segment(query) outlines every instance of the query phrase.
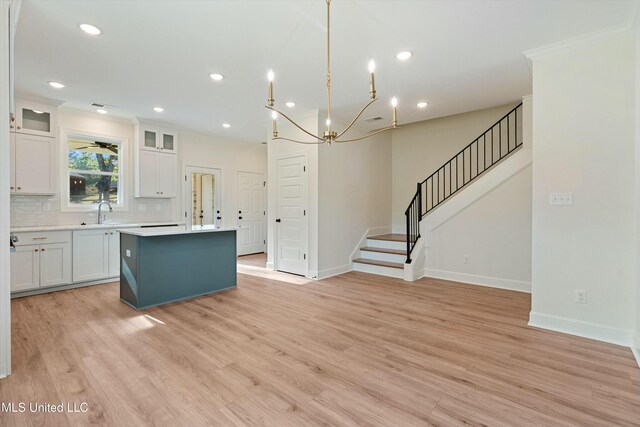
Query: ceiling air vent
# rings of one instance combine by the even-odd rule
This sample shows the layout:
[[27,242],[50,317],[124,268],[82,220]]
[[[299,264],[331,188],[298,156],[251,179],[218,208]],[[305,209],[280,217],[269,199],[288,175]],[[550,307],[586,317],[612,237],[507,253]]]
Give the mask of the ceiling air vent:
[[106,105],[102,104],[94,102],[95,103],[90,104],[93,106],[99,108],[104,108],[105,106]]
[[373,122],[377,121],[382,120],[382,117],[378,116],[377,117],[373,117],[365,119],[363,120],[366,122]]

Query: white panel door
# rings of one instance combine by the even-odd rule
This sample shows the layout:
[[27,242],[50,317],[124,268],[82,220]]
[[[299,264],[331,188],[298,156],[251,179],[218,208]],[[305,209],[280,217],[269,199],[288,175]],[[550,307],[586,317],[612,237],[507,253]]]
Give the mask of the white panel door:
[[34,289],[39,287],[39,247],[36,245],[30,245],[26,246],[18,246],[15,252],[11,253],[11,291],[13,292]]
[[276,233],[276,270],[302,275],[307,275],[307,262],[306,258],[307,248],[307,235],[306,206],[307,197],[306,166],[306,158],[302,156],[278,160],[276,171],[277,194]]
[[40,286],[44,287],[60,285],[71,283],[71,245],[68,243],[60,243],[58,244],[49,244],[40,246]]
[[120,234],[118,231],[111,229],[113,230],[109,230],[109,234],[108,238],[109,242],[108,257],[109,259],[108,264],[109,262],[108,277],[120,277]]
[[264,177],[262,174],[243,172],[238,172],[238,225],[240,228],[237,233],[238,243],[237,247],[238,255],[243,255],[264,252],[265,248],[263,233],[264,208],[262,203],[263,197],[264,185],[263,187]]
[[108,251],[109,243],[109,233],[102,228],[97,230],[82,230],[73,232],[73,282],[79,282],[97,280],[109,277],[109,256]]

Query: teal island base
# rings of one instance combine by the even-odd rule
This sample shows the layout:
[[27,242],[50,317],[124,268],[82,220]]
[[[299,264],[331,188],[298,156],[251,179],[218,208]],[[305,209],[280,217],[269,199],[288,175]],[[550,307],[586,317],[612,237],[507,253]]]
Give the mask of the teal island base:
[[202,229],[185,231],[177,229],[123,229],[120,233],[121,270],[120,281],[120,300],[136,309],[142,309],[237,287],[236,229]]

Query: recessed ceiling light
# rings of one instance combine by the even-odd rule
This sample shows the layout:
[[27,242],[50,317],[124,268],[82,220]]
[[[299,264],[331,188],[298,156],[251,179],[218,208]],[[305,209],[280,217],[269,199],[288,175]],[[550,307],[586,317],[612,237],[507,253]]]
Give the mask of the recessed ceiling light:
[[49,81],[48,84],[52,87],[58,89],[64,88],[65,86],[65,85],[58,82],[53,81]]
[[155,107],[152,109],[156,112],[160,113],[164,111],[165,110],[161,107]]
[[401,51],[403,52],[399,52],[396,56],[397,59],[403,61],[409,59],[414,54],[410,51]]
[[221,125],[225,128],[229,128],[232,126],[228,123],[224,123]]
[[80,28],[86,33],[92,35],[99,35],[103,32],[98,28],[90,24],[80,24]]
[[285,103],[285,105],[290,108],[292,108],[296,106],[295,102],[289,101]]
[[212,73],[214,74],[210,74],[210,78],[214,80],[215,81],[220,81],[224,79],[224,76],[220,74],[216,73]]
[[109,112],[105,109],[100,108],[100,109],[95,110],[100,114],[106,114]]
[[422,102],[418,102],[417,105],[418,108],[426,108],[428,105],[428,103],[423,101]]

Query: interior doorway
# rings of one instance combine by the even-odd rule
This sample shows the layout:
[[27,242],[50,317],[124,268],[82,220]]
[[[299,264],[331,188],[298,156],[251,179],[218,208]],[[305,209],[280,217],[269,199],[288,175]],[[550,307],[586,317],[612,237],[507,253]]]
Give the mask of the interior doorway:
[[221,205],[221,173],[220,169],[186,166],[185,171],[185,177],[184,202],[185,220],[189,228],[193,226],[221,226],[223,221]]
[[238,255],[244,255],[265,252],[266,242],[265,232],[266,228],[265,220],[266,216],[265,197],[266,182],[263,174],[248,172],[238,172],[237,180],[238,202],[238,225],[239,229],[237,233],[238,242],[237,247]]

